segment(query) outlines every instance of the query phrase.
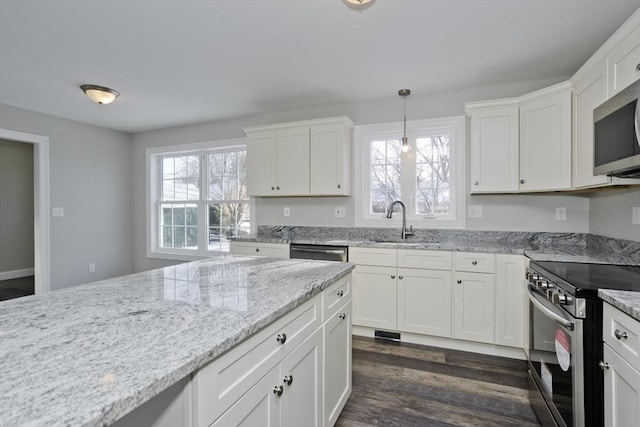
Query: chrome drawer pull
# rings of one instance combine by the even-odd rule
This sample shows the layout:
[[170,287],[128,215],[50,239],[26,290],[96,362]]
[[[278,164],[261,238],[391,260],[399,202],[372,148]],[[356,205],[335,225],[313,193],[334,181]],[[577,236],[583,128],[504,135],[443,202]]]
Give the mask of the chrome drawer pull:
[[345,313],[341,313],[340,315],[339,313],[339,317],[342,321],[343,320],[346,318],[346,314]]
[[619,340],[628,338],[628,336],[627,332],[620,331],[619,329],[616,329],[614,333],[615,337]]
[[284,333],[277,335],[276,339],[279,343],[284,344],[286,342],[287,338],[286,334]]
[[472,266],[473,264],[474,266],[478,264],[479,263],[475,260],[473,260],[472,262]]
[[343,297],[344,293],[343,290],[339,290],[337,293],[337,295],[339,298]]
[[603,361],[600,361],[598,365],[599,365],[600,369],[604,371],[609,369],[609,364]]
[[283,381],[285,384],[290,386],[292,384],[293,380],[293,375],[286,375],[285,377],[284,375]]

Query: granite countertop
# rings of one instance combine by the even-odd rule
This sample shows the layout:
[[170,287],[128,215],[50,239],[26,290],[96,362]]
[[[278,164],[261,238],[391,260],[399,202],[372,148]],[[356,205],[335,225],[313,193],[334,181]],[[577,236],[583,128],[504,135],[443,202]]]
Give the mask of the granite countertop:
[[135,274],[0,303],[0,426],[97,426],[111,423],[318,293],[350,271],[354,265],[324,261],[291,260],[228,255]]
[[637,320],[640,321],[640,292],[624,291],[605,289],[601,289],[597,292],[600,298]]

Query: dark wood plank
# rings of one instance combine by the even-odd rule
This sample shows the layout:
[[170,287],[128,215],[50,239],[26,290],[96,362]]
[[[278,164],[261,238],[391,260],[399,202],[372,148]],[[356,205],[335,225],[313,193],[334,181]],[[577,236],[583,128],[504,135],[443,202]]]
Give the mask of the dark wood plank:
[[359,427],[366,425],[393,426],[435,426],[464,425],[483,426],[512,425],[538,427],[539,423],[529,403],[526,379],[526,364],[522,361],[411,344],[359,337],[353,337],[353,392],[338,421],[337,426]]

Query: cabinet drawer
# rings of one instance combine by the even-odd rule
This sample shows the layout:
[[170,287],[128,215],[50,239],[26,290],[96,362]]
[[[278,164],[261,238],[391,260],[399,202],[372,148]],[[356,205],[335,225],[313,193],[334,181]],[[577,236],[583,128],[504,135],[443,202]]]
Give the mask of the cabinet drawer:
[[452,252],[448,251],[415,250],[410,249],[398,249],[398,267],[446,270],[451,270],[452,266]]
[[[237,347],[231,349],[196,372],[193,379],[194,412],[195,426],[208,426],[264,376],[271,369],[308,336],[321,325],[321,315],[320,311],[321,295],[313,298],[245,341]],[[277,340],[286,333],[286,341]]]
[[349,262],[359,265],[387,266],[396,267],[397,263],[397,249],[364,248],[362,247],[349,247]]
[[344,304],[352,298],[351,273],[336,282],[323,291],[322,295],[323,305],[323,321],[325,321],[338,311]]
[[637,370],[640,370],[640,323],[631,317],[608,304],[604,302],[603,307],[603,340],[626,361]]
[[278,258],[289,258],[289,244],[271,243],[259,243],[237,242],[232,241],[230,245],[230,251],[232,254],[264,256]]
[[455,270],[460,271],[486,273],[495,273],[495,255],[486,253],[470,253],[460,252],[455,254]]

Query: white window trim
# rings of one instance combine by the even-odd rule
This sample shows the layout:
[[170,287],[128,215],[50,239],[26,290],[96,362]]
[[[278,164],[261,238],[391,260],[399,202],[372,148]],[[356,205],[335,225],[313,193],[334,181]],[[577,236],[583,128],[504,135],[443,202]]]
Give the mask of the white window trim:
[[[407,121],[407,135],[431,133],[442,128],[453,129],[455,134],[455,140],[450,149],[450,156],[453,172],[450,178],[450,196],[453,203],[449,217],[420,218],[409,214],[410,209],[407,205],[407,225],[423,228],[465,228],[465,147],[466,143],[465,126],[466,122],[464,116],[453,117]],[[368,213],[369,177],[370,140],[377,137],[391,137],[400,139],[402,135],[403,123],[399,122],[390,123],[356,126],[354,130],[355,150],[354,162],[355,182],[354,202],[355,208],[355,225],[370,227],[396,227],[401,225],[401,214],[395,214],[392,219],[387,219],[385,214],[372,215]],[[407,177],[402,177],[403,186]],[[412,206],[413,202],[405,204]]]
[[[224,140],[148,148],[146,150],[146,225],[147,257],[152,258],[190,261],[207,258],[219,254],[229,254],[227,252],[204,249],[192,250],[194,249],[161,248],[158,243],[159,212],[155,208],[160,194],[159,169],[158,158],[163,155],[178,154],[185,154],[205,150],[232,150],[246,147],[247,143],[246,138],[237,138]],[[199,243],[207,235],[206,226],[198,224]],[[255,199],[250,196],[250,211],[255,219]],[[254,219],[251,223],[251,233],[255,235],[256,223]],[[199,216],[203,213],[199,209]],[[201,202],[193,201],[198,204]]]

